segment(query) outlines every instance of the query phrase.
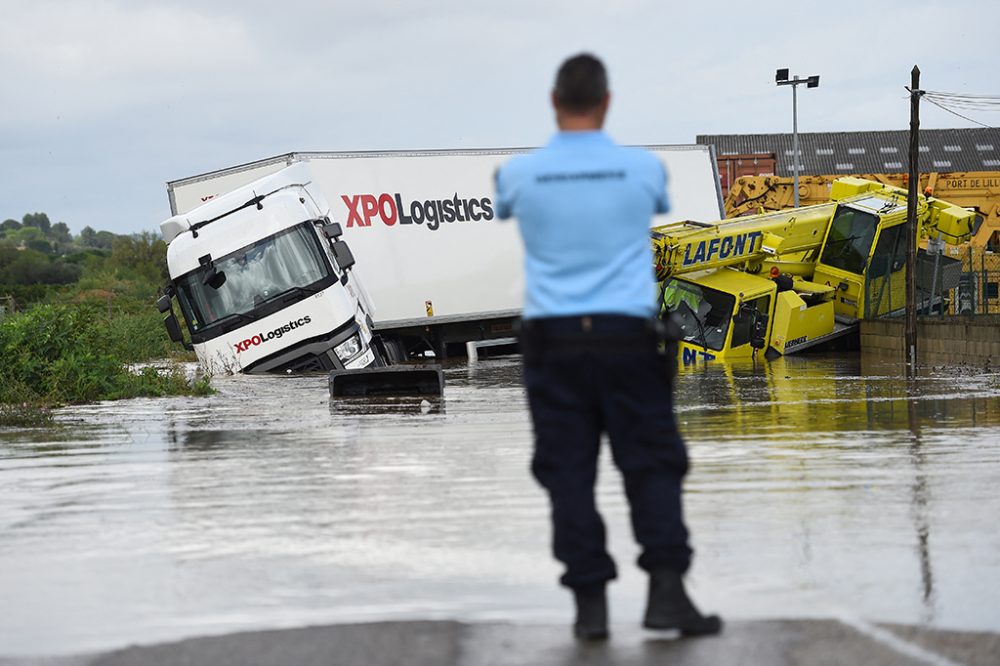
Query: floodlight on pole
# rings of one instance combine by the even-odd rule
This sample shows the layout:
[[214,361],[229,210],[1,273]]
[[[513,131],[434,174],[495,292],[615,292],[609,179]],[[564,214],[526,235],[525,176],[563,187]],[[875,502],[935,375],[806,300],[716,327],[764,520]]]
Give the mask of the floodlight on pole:
[[799,148],[797,126],[797,87],[801,84],[806,84],[807,88],[814,88],[819,86],[819,75],[815,75],[802,79],[797,75],[790,79],[788,68],[776,69],[775,85],[791,85],[793,92],[793,188],[794,206],[799,208]]

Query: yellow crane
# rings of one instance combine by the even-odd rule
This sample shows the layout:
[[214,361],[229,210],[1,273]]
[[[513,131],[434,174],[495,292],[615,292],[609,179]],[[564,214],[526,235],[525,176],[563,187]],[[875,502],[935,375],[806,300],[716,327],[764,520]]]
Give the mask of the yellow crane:
[[[902,308],[903,265],[907,192],[900,188],[856,178],[843,178],[832,182],[827,203],[706,223],[687,221],[655,227],[651,232],[656,273],[661,287],[661,312],[681,328],[680,356],[683,363],[749,357],[762,348],[769,355],[793,353],[853,332],[859,319],[883,314]],[[955,243],[961,242],[972,233],[974,213],[936,198],[918,195],[917,212],[920,234]]]

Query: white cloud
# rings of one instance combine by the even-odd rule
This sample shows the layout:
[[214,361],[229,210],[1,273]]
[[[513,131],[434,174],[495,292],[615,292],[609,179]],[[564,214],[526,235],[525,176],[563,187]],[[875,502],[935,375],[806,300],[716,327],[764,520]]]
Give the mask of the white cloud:
[[17,101],[0,109],[0,125],[90,115],[142,104],[157,93],[157,80],[210,78],[224,72],[252,66],[257,50],[248,38],[246,27],[237,17],[217,16],[179,6],[163,5],[134,5],[108,0],[92,2],[32,2],[7,10],[0,26],[0,69],[5,71],[11,99]]
[[217,16],[179,6],[161,5],[130,5],[109,0],[83,3],[63,2],[30,2],[6,15],[0,27],[0,53],[39,73],[78,76],[92,80],[129,72],[151,73],[173,71],[210,62],[230,66],[243,62],[254,50],[247,38],[245,25],[234,16]]

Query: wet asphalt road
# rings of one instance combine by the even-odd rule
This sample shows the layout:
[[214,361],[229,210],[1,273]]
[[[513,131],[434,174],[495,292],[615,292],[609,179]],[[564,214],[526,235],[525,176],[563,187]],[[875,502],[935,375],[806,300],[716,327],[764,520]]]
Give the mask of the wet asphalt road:
[[934,666],[994,666],[1000,653],[1000,636],[994,634],[942,631],[900,626],[880,626],[824,620],[772,620],[735,623],[719,637],[694,639],[659,636],[617,626],[608,643],[583,643],[571,640],[564,626],[492,624],[469,625],[451,621],[360,624],[243,633],[193,639],[151,646],[135,646],[105,653],[49,658],[0,658],[0,666],[189,666],[197,663],[215,666],[500,666],[639,665],[706,666],[722,664],[742,664],[751,666],[833,665]]
[[[274,646],[336,643],[376,649],[365,663],[588,663],[568,635],[569,596],[554,584],[559,569],[549,560],[545,499],[527,473],[531,437],[516,357],[448,366],[445,399],[438,401],[329,401],[324,377],[218,379],[219,396],[201,399],[140,400],[63,409],[56,430],[0,433],[0,656],[92,654],[192,637],[286,628],[292,632],[263,635]],[[728,655],[761,655],[748,663],[852,663],[808,652],[824,645],[889,650],[896,662],[872,658],[869,663],[977,663],[1000,627],[1000,538],[994,524],[1000,512],[1000,385],[994,375],[967,368],[930,369],[911,383],[898,378],[899,368],[874,362],[810,356],[757,366],[686,370],[678,380],[678,419],[695,463],[687,483],[686,511],[697,554],[688,584],[699,603],[731,620],[725,638],[709,641],[650,641],[630,622],[641,615],[645,582],[631,564],[636,556],[617,474],[605,459],[597,492],[622,575],[611,591],[615,640],[594,663],[645,663],[662,652],[673,663],[729,663]],[[437,650],[460,643],[452,661],[392,662],[392,630]],[[251,633],[217,643],[182,643],[159,653],[164,664],[187,649],[242,653],[263,636]],[[920,634],[900,639],[923,647],[932,656],[908,654],[868,635],[883,623],[913,625]],[[306,640],[290,628],[345,623],[353,627],[313,629]],[[524,651],[553,656],[532,662]],[[766,651],[782,645],[782,662]]]

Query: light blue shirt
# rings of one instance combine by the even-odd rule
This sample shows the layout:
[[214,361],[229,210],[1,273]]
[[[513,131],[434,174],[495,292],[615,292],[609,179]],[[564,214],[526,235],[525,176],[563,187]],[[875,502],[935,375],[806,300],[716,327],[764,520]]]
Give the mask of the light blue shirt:
[[558,132],[544,148],[510,159],[496,174],[496,208],[499,219],[516,217],[524,244],[526,287],[524,318],[532,318],[592,314],[619,314],[651,318],[655,313],[655,281],[649,228],[652,215],[669,211],[665,169],[660,159],[646,150],[617,146],[603,131]]

